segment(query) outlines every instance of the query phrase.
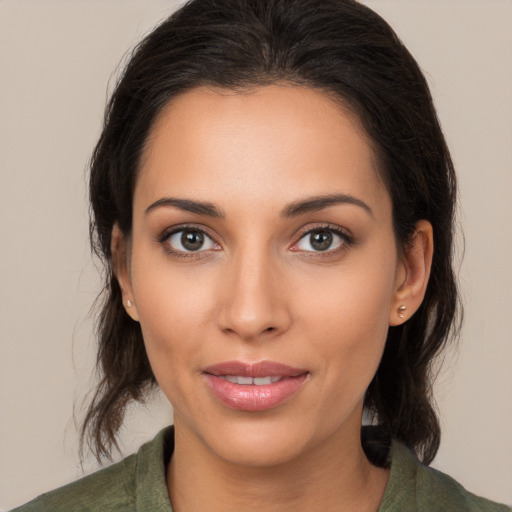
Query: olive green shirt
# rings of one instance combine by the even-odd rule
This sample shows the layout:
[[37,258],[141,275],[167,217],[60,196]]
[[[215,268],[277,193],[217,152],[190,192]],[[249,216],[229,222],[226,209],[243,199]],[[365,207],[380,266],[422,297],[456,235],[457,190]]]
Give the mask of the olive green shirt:
[[[173,512],[167,490],[165,476],[165,466],[172,453],[174,441],[172,427],[168,427],[160,432],[153,440],[143,445],[138,452],[113,465],[51,492],[45,494],[11,512]],[[431,512],[466,511],[511,512],[512,508],[489,501],[471,494],[449,476],[419,463],[415,455],[402,444],[393,442],[390,453],[391,469],[390,477],[379,512]]]

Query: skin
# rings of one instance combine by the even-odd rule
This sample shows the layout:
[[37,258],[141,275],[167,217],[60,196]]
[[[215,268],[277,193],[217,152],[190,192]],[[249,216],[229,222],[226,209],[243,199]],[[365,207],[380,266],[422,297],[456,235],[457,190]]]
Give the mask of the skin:
[[[388,327],[406,321],[421,303],[428,279],[432,254],[432,231],[429,222],[419,221],[412,245],[398,252],[393,231],[391,199],[379,175],[373,148],[355,116],[318,91],[283,84],[256,88],[244,94],[199,87],[176,98],[161,112],[147,141],[134,194],[133,230],[129,238],[114,227],[112,245],[116,269],[128,313],[141,324],[148,356],[157,381],[174,408],[176,447],[167,472],[167,482],[174,511],[291,511],[314,510],[337,511],[377,510],[387,483],[388,471],[370,465],[362,450],[359,438],[364,394],[377,369],[384,348]],[[237,411],[222,404],[206,384],[202,370],[210,365],[235,360],[254,362],[269,360],[308,370],[308,377],[297,393],[276,407],[260,412]],[[339,203],[291,216],[282,216],[288,206],[309,198],[343,193],[365,204]],[[165,234],[184,225],[206,231],[206,243],[197,251],[184,252],[180,234],[170,237]],[[168,197],[211,203],[224,214],[222,218],[187,211],[169,204],[154,204]],[[333,232],[332,245],[325,251],[314,250],[308,230],[342,229],[342,236]],[[398,306],[406,305],[405,319],[399,317]]]

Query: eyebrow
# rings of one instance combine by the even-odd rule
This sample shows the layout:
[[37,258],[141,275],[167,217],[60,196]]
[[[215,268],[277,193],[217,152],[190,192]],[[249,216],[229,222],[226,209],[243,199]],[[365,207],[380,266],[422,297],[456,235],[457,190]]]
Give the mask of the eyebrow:
[[332,195],[316,196],[299,201],[291,203],[282,210],[281,215],[286,218],[293,217],[307,213],[319,211],[328,207],[340,204],[348,204],[360,207],[366,211],[369,215],[373,217],[373,211],[365,202],[351,195],[345,194],[330,194]]
[[201,215],[204,215],[216,218],[224,218],[224,212],[219,208],[213,204],[208,202],[203,202],[187,199],[165,197],[158,200],[145,209],[145,213],[147,214],[153,210],[160,207],[174,207],[189,212]]
[[[293,202],[285,206],[281,212],[281,216],[286,218],[295,217],[307,213],[319,211],[328,207],[340,204],[348,204],[360,207],[373,217],[372,209],[363,201],[351,195],[345,194],[330,194],[332,195],[315,196],[299,201]],[[212,203],[199,201],[188,199],[166,197],[158,200],[145,209],[146,214],[159,207],[174,207],[189,212],[216,218],[225,218],[224,211]]]

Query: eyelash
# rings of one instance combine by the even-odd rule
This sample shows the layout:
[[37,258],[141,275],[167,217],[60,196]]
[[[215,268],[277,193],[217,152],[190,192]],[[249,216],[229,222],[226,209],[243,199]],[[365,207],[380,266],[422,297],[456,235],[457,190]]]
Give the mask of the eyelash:
[[308,228],[300,233],[297,241],[292,245],[295,246],[307,236],[317,232],[328,232],[337,235],[342,241],[340,246],[334,249],[328,249],[324,251],[306,251],[296,250],[296,252],[301,252],[303,257],[314,258],[316,259],[321,258],[326,258],[334,256],[346,250],[355,244],[355,240],[348,230],[336,225],[328,224],[322,224],[324,225],[319,225],[312,228]]
[[[312,251],[292,250],[295,252],[301,252],[303,256],[315,258],[332,256],[346,250],[355,244],[353,236],[345,229],[335,225],[327,224],[323,224],[305,230],[299,233],[299,237],[292,247],[296,245],[307,236],[317,232],[327,232],[337,235],[342,241],[340,247],[323,251]],[[202,234],[211,240],[214,244],[219,245],[215,240],[215,238],[204,229],[194,225],[180,225],[164,232],[159,238],[158,242],[163,245],[166,252],[179,259],[188,259],[192,258],[197,259],[208,256],[208,250],[189,251],[189,252],[173,249],[168,242],[171,237],[177,233],[189,231]]]
[[211,240],[217,245],[218,245],[213,236],[206,231],[206,230],[195,225],[180,225],[180,226],[167,230],[160,236],[159,241],[164,247],[165,251],[169,254],[178,259],[191,259],[189,258],[199,259],[203,257],[207,257],[207,251],[203,250],[193,251],[189,251],[189,252],[173,249],[169,242],[170,238],[174,235],[181,232],[193,232],[200,233]]

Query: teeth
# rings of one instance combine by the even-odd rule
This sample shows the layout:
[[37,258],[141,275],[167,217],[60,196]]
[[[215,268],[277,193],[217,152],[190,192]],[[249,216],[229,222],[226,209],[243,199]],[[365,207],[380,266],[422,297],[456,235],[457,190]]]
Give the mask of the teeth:
[[269,375],[268,377],[256,378],[253,379],[254,384],[257,385],[268,385],[272,383],[271,377]]
[[221,378],[227,381],[235,384],[244,385],[269,385],[279,381],[283,378],[279,376],[270,376],[254,378],[241,376],[227,375],[221,376]]

